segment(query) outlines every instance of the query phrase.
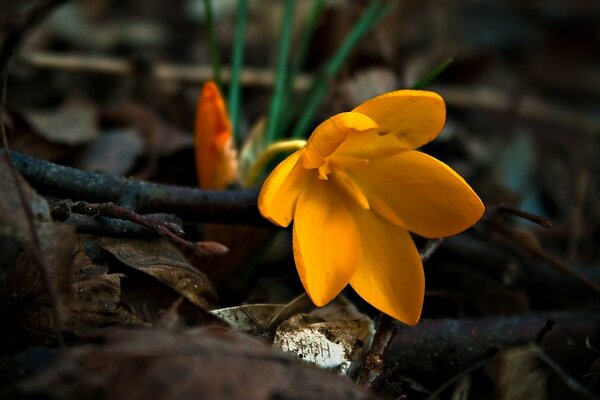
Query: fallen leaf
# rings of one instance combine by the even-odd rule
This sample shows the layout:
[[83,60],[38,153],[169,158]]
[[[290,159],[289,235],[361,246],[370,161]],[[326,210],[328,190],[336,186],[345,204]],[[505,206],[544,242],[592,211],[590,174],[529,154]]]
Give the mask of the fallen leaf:
[[495,369],[496,373],[495,386],[496,386],[495,397],[500,400],[525,400],[548,399],[547,386],[547,375],[539,365],[538,356],[535,346],[531,346],[517,347],[506,350],[499,354],[495,362]]
[[100,246],[118,259],[122,263],[134,269],[157,279],[197,306],[206,309],[212,308],[217,299],[216,290],[206,275],[201,271],[191,266],[185,257],[168,241],[161,239],[131,239],[101,238],[98,242]]
[[75,347],[67,349],[54,365],[32,379],[20,385],[20,394],[26,398],[56,396],[65,399],[93,398],[97,400],[122,399],[134,400],[151,398],[173,400],[196,398],[210,399],[244,399],[248,400],[287,399],[369,399],[374,397],[347,378],[293,359],[265,344],[229,330],[210,328],[201,328],[180,333],[161,330],[115,331],[103,334],[95,340],[104,344]]
[[98,127],[98,111],[95,104],[88,100],[80,96],[75,95],[68,98],[65,102],[55,109],[50,111],[26,110],[22,112],[26,119],[35,129],[40,135],[51,142],[73,146],[82,144],[90,141],[97,137],[99,132]]
[[305,294],[286,305],[256,304],[213,310],[212,313],[222,318],[237,330],[251,333],[262,338],[273,338],[273,346],[304,361],[345,374],[350,372],[352,364],[359,365],[368,349],[374,333],[374,324],[370,318],[357,311],[355,307],[342,297],[337,298],[325,307],[315,308]]
[[128,175],[134,166],[136,161],[144,153],[144,144],[142,139],[133,129],[125,129],[123,130],[114,130],[103,133],[95,140],[87,144],[78,155],[74,163],[74,166],[81,169],[96,172],[100,172],[119,176]]
[[15,169],[17,181],[15,182],[13,175],[5,157],[0,157],[0,193],[3,193],[0,197],[0,234],[7,236],[13,237],[23,243],[31,241],[31,232],[19,193],[19,186],[23,195],[27,208],[28,206],[35,221],[51,221],[50,212],[47,201],[36,193]]
[[[68,252],[68,263],[64,255],[62,273],[68,271],[74,274],[67,277],[68,295],[61,296],[69,313],[64,328],[71,332],[77,332],[104,327],[136,327],[149,326],[149,323],[144,321],[125,307],[121,300],[121,284],[122,274],[109,273],[107,267],[95,264],[86,253],[86,241],[78,241],[75,253]],[[53,307],[41,277],[40,271],[30,253],[22,252],[8,270],[2,294],[3,304],[14,319],[18,327],[16,334],[19,339],[32,341],[36,343],[44,343],[55,338],[56,330]],[[60,284],[64,284],[64,276],[56,278],[53,274],[53,279],[58,279]],[[57,235],[57,240],[63,238]]]

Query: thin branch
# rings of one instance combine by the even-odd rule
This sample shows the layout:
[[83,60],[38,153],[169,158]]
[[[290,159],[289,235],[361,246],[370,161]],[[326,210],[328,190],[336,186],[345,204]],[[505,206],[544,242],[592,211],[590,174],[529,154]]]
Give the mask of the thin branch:
[[494,207],[488,211],[486,218],[490,220],[494,219],[503,214],[508,214],[516,216],[522,218],[539,225],[544,228],[549,228],[553,226],[551,220],[545,217],[530,213],[524,211],[504,204],[501,204]]
[[515,96],[497,89],[483,87],[477,88],[444,85],[431,89],[436,91],[442,96],[449,107],[453,107],[473,109],[482,109],[502,113],[510,113],[518,118],[546,123],[552,125],[568,127],[582,132],[596,135],[600,135],[600,121],[598,117],[560,106],[537,97],[526,95]]
[[11,159],[4,120],[4,112],[6,104],[7,78],[8,67],[13,55],[31,30],[47,17],[55,8],[67,0],[45,0],[39,2],[30,12],[26,14],[20,23],[11,24],[0,49],[0,74],[2,78],[0,113],[0,126],[3,148],[2,155],[6,160],[23,209],[31,237],[31,249],[41,274],[52,305],[57,336],[60,347],[64,346],[63,332],[65,331],[65,320],[64,305],[59,295],[58,289],[51,278],[49,265],[44,253],[35,223],[33,214],[23,189],[19,182],[19,177]]
[[[18,60],[37,68],[61,70],[84,73],[91,73],[122,76],[130,76],[136,73],[135,62],[113,57],[72,54],[62,54],[47,52],[28,52],[19,56]],[[213,78],[213,71],[211,66],[203,65],[188,65],[159,62],[155,62],[151,68],[152,74],[155,79],[162,81],[172,81],[191,84],[201,84]],[[272,70],[262,69],[245,66],[240,77],[241,85],[250,87],[272,88],[275,79]],[[301,73],[294,82],[294,89],[303,91],[309,87],[312,77]],[[231,69],[226,66],[221,66],[221,82],[228,83],[231,79]]]
[[538,357],[550,367],[562,380],[565,385],[573,392],[577,394],[580,398],[593,400],[598,398],[585,387],[564,370],[561,366],[543,351],[539,349],[536,353]]
[[4,38],[4,41],[0,50],[0,73],[6,70],[11,59],[29,32],[48,16],[56,7],[66,2],[66,0],[42,0],[18,23],[11,24]]
[[[102,174],[88,172],[43,161],[15,152],[11,152],[12,161],[19,171],[39,193],[61,199],[70,199],[76,201],[86,201],[94,203],[115,203],[141,214],[162,213],[171,213],[187,220],[207,222],[255,225],[269,225],[260,215],[257,208],[257,190],[212,191],[152,183]],[[6,152],[0,149],[0,155]]]
[[365,357],[364,364],[357,381],[358,384],[368,389],[372,388],[384,375],[385,365],[383,361],[383,356],[396,332],[396,326],[393,319],[388,315],[381,313],[378,318],[375,335],[373,339],[373,343],[369,351]]
[[[383,360],[383,355],[387,350],[396,332],[397,327],[395,320],[386,314],[380,313],[377,322],[376,332],[371,346],[365,358],[365,360],[357,380],[359,384],[369,389],[373,387],[384,375],[385,367]],[[441,245],[443,239],[432,239],[427,242],[420,254],[422,263],[425,263]]]
[[586,276],[582,274],[559,258],[543,250],[537,243],[530,240],[523,240],[523,235],[519,232],[509,227],[500,220],[491,220],[489,223],[491,227],[508,239],[514,244],[518,246],[526,252],[531,257],[547,264],[560,271],[573,277],[587,287],[593,290],[596,294],[600,294],[600,286],[595,282]]
[[152,230],[164,237],[193,257],[200,259],[205,259],[225,254],[229,251],[225,246],[215,242],[199,242],[195,243],[185,240],[182,236],[185,234],[179,225],[161,218],[156,215],[140,215],[126,208],[110,203],[93,204],[82,201],[74,202],[68,200],[61,203],[68,209],[79,214],[98,215],[129,221],[136,223]]
[[546,334],[551,331],[556,324],[556,321],[553,319],[547,319],[546,323],[542,329],[540,331],[535,341],[536,342],[539,346],[542,342]]

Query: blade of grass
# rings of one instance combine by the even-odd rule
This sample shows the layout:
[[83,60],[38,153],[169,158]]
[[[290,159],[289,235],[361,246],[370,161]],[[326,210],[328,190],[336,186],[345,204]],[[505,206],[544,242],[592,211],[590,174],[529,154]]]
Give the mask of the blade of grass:
[[238,4],[236,16],[232,59],[231,76],[228,95],[228,109],[230,118],[233,128],[235,142],[239,142],[239,125],[240,103],[240,79],[243,60],[244,42],[245,30],[247,18],[248,0],[238,0]]
[[417,90],[425,88],[427,86],[434,80],[449,67],[454,60],[452,58],[448,58],[430,71],[415,84],[413,85],[411,89]]
[[219,52],[217,39],[216,30],[214,22],[214,16],[212,4],[212,0],[204,0],[204,5],[207,29],[208,31],[209,49],[213,70],[213,78],[219,89],[222,89],[221,84],[221,72]]
[[311,89],[308,94],[302,108],[302,113],[291,135],[294,139],[304,137],[312,121],[326,94],[328,85],[343,65],[351,51],[361,38],[386,16],[388,15],[397,4],[397,1],[390,2],[386,2],[379,0],[373,0],[368,6],[357,23],[354,26],[342,44],[320,74],[316,77]]
[[325,5],[325,0],[314,0],[314,2],[299,44],[297,53],[293,60],[286,86],[286,95],[284,98],[284,104],[280,119],[280,129],[277,133],[278,138],[286,136],[287,128],[290,122],[299,109],[297,100],[294,96],[290,96],[297,78],[305,62],[310,44],[316,30],[317,24]]
[[325,5],[325,0],[314,0],[314,3],[309,15],[308,20],[299,44],[297,53],[293,61],[290,71],[287,87],[292,88],[299,73],[304,64],[310,44],[316,30],[317,24]]
[[296,0],[285,0],[282,21],[280,39],[278,49],[278,56],[276,74],[276,78],[274,90],[271,100],[270,108],[267,120],[267,125],[265,135],[265,145],[272,143],[275,138],[278,127],[278,123],[283,103],[286,96],[286,75],[289,62],[289,56],[295,8]]

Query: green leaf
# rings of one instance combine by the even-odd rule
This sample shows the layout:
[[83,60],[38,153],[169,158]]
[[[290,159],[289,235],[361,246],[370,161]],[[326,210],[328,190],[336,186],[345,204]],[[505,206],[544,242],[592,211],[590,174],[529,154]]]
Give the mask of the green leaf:
[[454,60],[452,58],[448,58],[437,66],[423,77],[417,83],[412,86],[412,89],[417,90],[422,89],[426,87],[442,73],[447,69]]
[[273,141],[277,135],[278,123],[283,103],[286,96],[286,76],[289,63],[290,44],[291,40],[294,17],[295,5],[295,0],[285,0],[283,14],[278,52],[276,76],[274,91],[271,101],[269,113],[267,119],[267,125],[265,135],[265,141],[267,145]]
[[235,142],[239,142],[239,126],[240,104],[240,79],[243,61],[244,42],[245,30],[247,18],[248,0],[238,0],[238,4],[236,18],[232,59],[231,76],[228,97],[228,110],[233,129]]

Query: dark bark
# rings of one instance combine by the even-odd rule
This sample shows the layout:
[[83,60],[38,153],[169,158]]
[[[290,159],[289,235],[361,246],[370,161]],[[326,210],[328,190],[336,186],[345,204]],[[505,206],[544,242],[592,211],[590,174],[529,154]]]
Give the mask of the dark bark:
[[[260,216],[257,207],[257,190],[251,189],[212,191],[153,183],[102,174],[88,172],[40,160],[15,152],[11,152],[11,159],[18,170],[37,191],[41,194],[58,198],[99,203],[113,202],[141,214],[156,213],[173,213],[185,220],[220,223],[230,223],[256,225],[266,225],[267,221]],[[0,150],[1,155],[5,150]]]

